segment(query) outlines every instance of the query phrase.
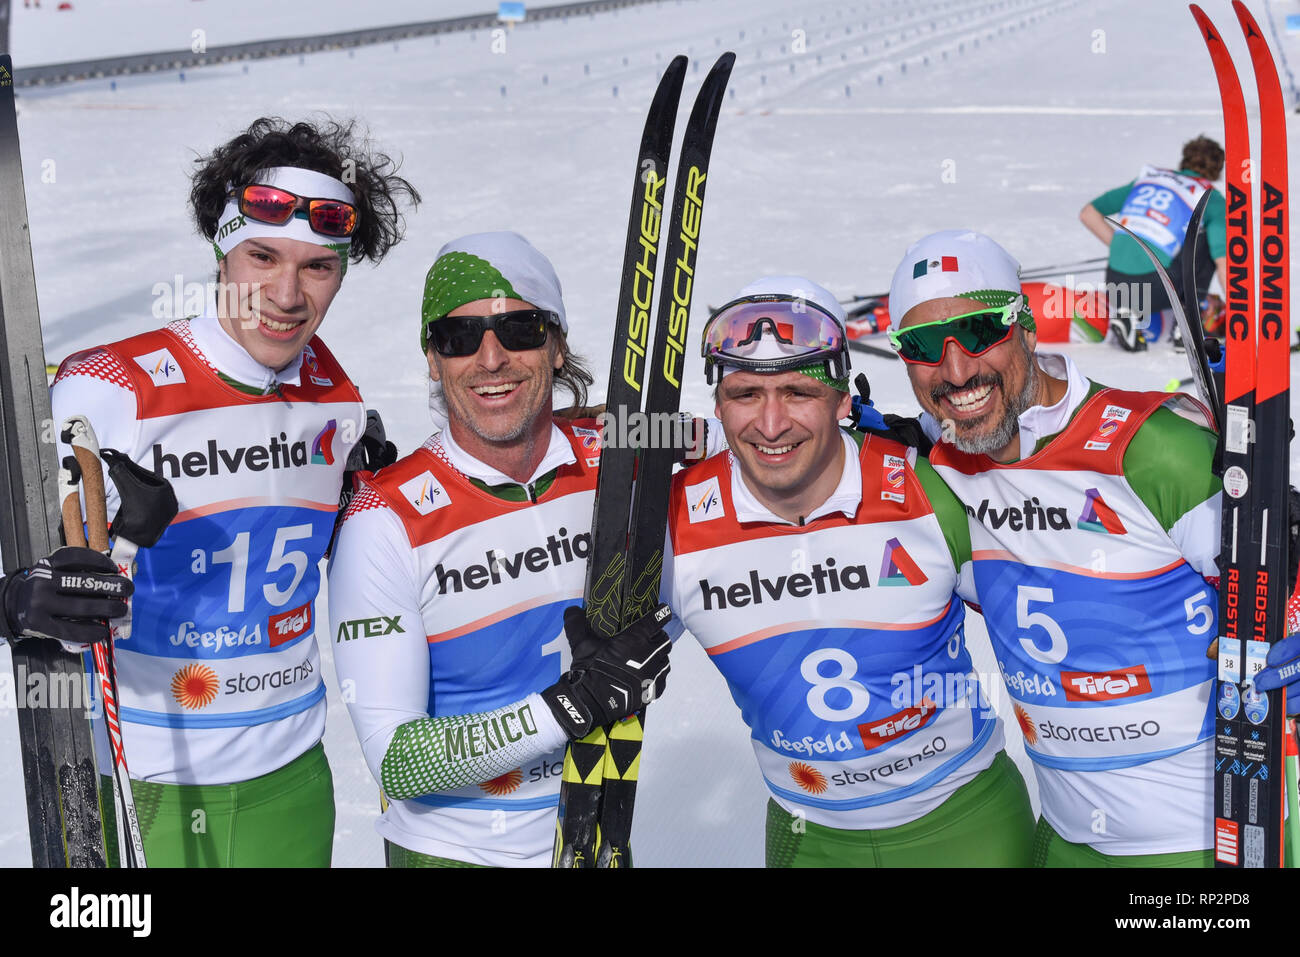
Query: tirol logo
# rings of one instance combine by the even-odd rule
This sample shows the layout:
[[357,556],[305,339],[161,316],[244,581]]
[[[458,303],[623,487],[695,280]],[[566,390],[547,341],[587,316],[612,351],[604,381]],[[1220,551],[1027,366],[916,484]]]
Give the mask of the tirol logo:
[[427,515],[451,503],[449,495],[433,475],[428,470],[399,486],[399,491],[420,515]]
[[685,486],[685,492],[689,522],[693,524],[722,517],[725,513],[721,497],[718,479],[715,475],[702,483]]
[[140,356],[134,357],[134,361],[146,372],[154,386],[160,386],[181,384],[186,381],[183,372],[169,351],[165,348]]
[[929,580],[896,538],[891,538],[885,546],[879,581],[880,586],[918,586]]
[[521,786],[523,778],[522,769],[516,768],[497,777],[479,784],[480,789],[491,796],[500,796],[514,792]]
[[215,672],[206,665],[191,663],[178,670],[173,677],[171,683],[171,692],[177,703],[187,710],[196,710],[204,708],[214,700],[219,690],[219,681]]
[[1061,672],[1060,677],[1066,700],[1073,701],[1103,701],[1146,694],[1153,690],[1144,666],[1138,666],[1106,672]]
[[865,748],[871,750],[924,726],[930,722],[938,712],[938,706],[927,697],[918,706],[907,708],[886,718],[867,724],[858,725],[858,730]]
[[882,463],[882,478],[880,499],[901,503],[905,503],[905,460],[901,457],[890,455],[884,455]]
[[313,440],[312,447],[311,464],[334,465],[333,443],[337,426],[336,419],[330,419],[323,430]]
[[256,472],[294,468],[308,464],[307,444],[302,441],[290,443],[282,431],[278,437],[272,435],[266,445],[253,445],[231,449],[219,445],[215,439],[209,439],[204,450],[172,453],[165,452],[161,444],[155,444],[152,449],[153,457],[152,472],[161,477],[179,478],[183,475],[194,478],[219,475],[224,471],[234,475],[243,469]]
[[269,646],[273,647],[290,642],[311,631],[312,627],[312,604],[308,602],[300,607],[268,617],[268,626]]
[[791,777],[796,784],[805,791],[812,794],[821,794],[827,790],[828,784],[824,775],[815,768],[803,762],[795,761],[790,763],[788,770]]
[[1027,744],[1032,746],[1038,744],[1038,734],[1032,720],[1026,711],[1018,703],[1013,706],[1014,712]]
[[1079,528],[1096,532],[1121,535],[1126,534],[1127,530],[1115,512],[1106,505],[1096,488],[1086,490],[1087,499],[1082,512],[1077,521]]

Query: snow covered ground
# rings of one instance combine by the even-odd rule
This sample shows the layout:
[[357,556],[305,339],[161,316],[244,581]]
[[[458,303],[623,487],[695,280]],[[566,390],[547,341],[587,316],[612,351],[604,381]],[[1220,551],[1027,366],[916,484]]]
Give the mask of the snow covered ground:
[[[20,92],[20,123],[36,270],[48,353],[53,361],[77,349],[144,331],[169,317],[175,283],[205,283],[215,270],[209,250],[186,219],[187,176],[193,159],[261,114],[359,116],[425,196],[408,221],[407,239],[379,269],[353,268],[322,331],[404,452],[428,435],[425,364],[416,344],[422,280],[438,246],[461,233],[506,227],[520,231],[551,257],[564,283],[574,345],[604,378],[633,161],[645,107],[661,67],[679,50],[703,66],[689,76],[688,96],[717,52],[732,48],[739,58],[715,145],[698,267],[694,323],[757,275],[801,272],[842,294],[882,291],[909,241],[935,229],[968,226],[993,234],[1029,267],[1099,255],[1103,250],[1075,219],[1084,202],[1133,176],[1143,163],[1174,164],[1181,142],[1201,133],[1221,137],[1217,93],[1209,60],[1184,4],[1175,0],[920,0],[910,3],[858,0],[667,0],[608,14],[289,59]],[[670,692],[650,713],[633,845],[641,865],[761,865],[764,793],[743,725],[722,681],[693,641],[676,650]],[[249,39],[255,12],[265,13],[265,36],[315,32],[467,12],[410,0],[359,5],[340,0],[136,2],[116,5],[139,33],[121,53],[157,48],[157,29],[190,35],[185,13],[232,21],[209,29],[209,44]],[[329,640],[321,640],[332,700],[326,745],[335,774],[339,813],[335,864],[379,865],[382,851],[371,827],[378,799],[332,679]],[[36,28],[34,11],[15,9],[14,55],[30,44],[32,63],[80,58],[99,40],[105,1],[81,0],[70,14],[41,10],[49,22],[63,16],[57,48]],[[1146,389],[1185,374],[1185,360],[1162,343],[1138,357],[1103,346],[1066,347],[1088,373],[1109,384]],[[0,865],[29,863],[15,725],[8,716],[0,727]],[[871,377],[878,406],[916,410],[899,362],[855,356]],[[684,405],[702,412],[711,408],[698,356],[689,357]],[[1227,0],[1205,0],[1233,50],[1244,53]],[[983,672],[996,675],[979,622],[968,629]],[[1033,788],[1013,720],[1007,737]],[[1270,6],[1278,24],[1300,4],[1278,1]],[[1283,36],[1285,53],[1300,64],[1300,40]]]

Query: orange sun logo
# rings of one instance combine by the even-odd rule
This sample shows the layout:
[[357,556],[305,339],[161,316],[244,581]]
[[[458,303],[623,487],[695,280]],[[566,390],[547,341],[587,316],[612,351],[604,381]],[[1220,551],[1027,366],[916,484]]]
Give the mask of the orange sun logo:
[[186,709],[195,710],[205,707],[213,701],[218,693],[219,683],[216,673],[205,665],[194,663],[181,668],[174,676],[171,683],[171,692],[178,703]]
[[819,794],[825,791],[828,786],[826,779],[818,770],[802,762],[792,762],[789,766],[789,772],[795,783],[806,791],[813,794]]
[[481,783],[479,787],[489,795],[498,796],[512,793],[520,787],[523,777],[521,769],[516,768],[497,777]]
[[1014,712],[1025,738],[1027,744],[1034,745],[1038,743],[1038,734],[1030,716],[1023,710],[1018,703],[1014,707]]

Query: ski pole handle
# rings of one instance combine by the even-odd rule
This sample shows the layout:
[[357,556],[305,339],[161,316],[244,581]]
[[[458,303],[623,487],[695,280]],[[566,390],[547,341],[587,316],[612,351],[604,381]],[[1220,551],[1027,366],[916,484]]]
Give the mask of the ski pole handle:
[[[77,469],[74,473],[66,459],[60,477],[64,531],[69,544],[81,544],[103,553],[109,552],[108,526],[105,485],[99,458],[99,448],[96,436],[87,419],[82,416],[72,416],[63,422],[62,439],[71,445]],[[81,509],[76,493],[78,482],[85,487],[86,523],[85,531],[81,531]],[[65,484],[64,471],[68,473]]]

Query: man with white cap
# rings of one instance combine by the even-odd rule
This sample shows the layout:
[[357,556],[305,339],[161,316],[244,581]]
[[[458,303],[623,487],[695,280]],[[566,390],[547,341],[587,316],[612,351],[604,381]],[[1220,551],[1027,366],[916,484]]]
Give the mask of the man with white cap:
[[[291,124],[264,117],[198,162],[190,203],[201,233],[215,248],[220,284],[203,314],[66,358],[52,387],[55,422],[75,413],[90,418],[102,447],[115,449],[171,482],[181,509],[156,546],[139,554],[131,636],[116,641],[120,718],[147,860],[153,866],[329,866],[334,815],[332,776],[321,745],[326,705],[314,630],[320,563],[330,541],[348,462],[366,428],[365,409],[346,373],[315,334],[338,291],[349,260],[378,262],[403,234],[398,202],[420,198],[386,155],[369,153],[345,124]],[[7,578],[4,603],[11,628],[76,642],[107,639],[107,624],[90,610],[69,621],[31,613],[49,605],[50,576],[36,573]],[[109,516],[119,509],[117,489],[108,482]],[[67,548],[50,557],[52,567],[66,567]]]
[[1205,654],[1216,629],[1220,486],[1211,471],[1215,440],[1205,408],[1188,396],[1109,389],[1084,377],[1067,356],[1035,353],[1034,323],[1021,295],[1018,264],[1000,245],[978,232],[951,230],[929,235],[909,247],[893,278],[889,302],[900,323],[889,335],[902,358],[936,444],[929,459],[969,514],[974,588],[1037,775],[1042,813],[1035,840],[1035,863],[1044,866],[1209,866],[1214,663]]
[[766,828],[767,866],[1027,866],[1033,818],[1024,781],[1003,750],[1002,724],[980,688],[964,643],[964,605],[954,592],[970,558],[965,512],[916,450],[890,439],[845,431],[838,423],[850,412],[849,367],[843,312],[833,295],[802,276],[774,276],[755,281],[711,317],[702,337],[706,368],[729,449],[677,474],[672,487],[663,594],[723,674],[748,726],[763,779],[770,792]]
[[565,744],[625,716],[662,691],[668,667],[667,608],[662,607],[607,641],[593,636],[581,607],[602,435],[593,420],[556,419],[552,411],[553,385],[562,383],[581,407],[592,377],[567,345],[568,325],[559,281],[548,259],[515,232],[466,235],[443,246],[425,280],[420,341],[435,389],[434,410],[448,425],[416,451],[363,484],[345,514],[330,569],[330,603],[337,629],[335,663],[366,760],[389,802],[376,827],[386,841],[389,866],[545,866],[550,864]]

